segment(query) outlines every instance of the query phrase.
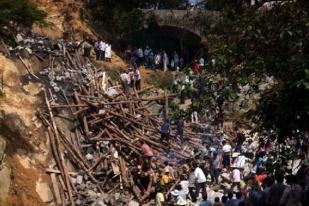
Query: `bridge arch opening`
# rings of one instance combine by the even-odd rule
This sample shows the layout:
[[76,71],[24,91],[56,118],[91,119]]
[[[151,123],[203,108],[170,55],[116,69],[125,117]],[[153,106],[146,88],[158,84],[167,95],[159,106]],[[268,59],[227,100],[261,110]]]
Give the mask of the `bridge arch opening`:
[[140,47],[144,48],[148,45],[155,52],[161,51],[165,50],[168,54],[172,54],[175,51],[188,63],[192,61],[195,56],[197,51],[202,47],[201,42],[201,37],[195,33],[186,29],[173,26],[164,26],[166,25],[161,26],[156,23],[153,23],[148,25],[143,29],[133,34],[131,41],[133,47]]

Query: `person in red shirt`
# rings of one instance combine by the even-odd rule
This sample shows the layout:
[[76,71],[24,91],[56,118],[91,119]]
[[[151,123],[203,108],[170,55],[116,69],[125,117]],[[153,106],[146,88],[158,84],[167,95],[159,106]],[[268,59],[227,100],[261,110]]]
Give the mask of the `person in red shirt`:
[[197,60],[195,60],[193,66],[193,70],[195,74],[200,74],[200,65]]
[[143,155],[148,163],[149,164],[151,163],[151,159],[154,155],[154,154],[150,146],[143,141],[140,143],[142,143],[141,148]]

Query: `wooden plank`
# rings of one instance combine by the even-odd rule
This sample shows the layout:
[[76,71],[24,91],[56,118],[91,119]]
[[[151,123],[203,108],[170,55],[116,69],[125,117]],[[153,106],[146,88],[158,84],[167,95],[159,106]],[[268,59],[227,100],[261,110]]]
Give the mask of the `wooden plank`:
[[50,175],[53,188],[54,192],[54,194],[56,201],[56,205],[60,205],[62,204],[62,200],[61,197],[58,183],[57,178],[55,173],[51,173]]

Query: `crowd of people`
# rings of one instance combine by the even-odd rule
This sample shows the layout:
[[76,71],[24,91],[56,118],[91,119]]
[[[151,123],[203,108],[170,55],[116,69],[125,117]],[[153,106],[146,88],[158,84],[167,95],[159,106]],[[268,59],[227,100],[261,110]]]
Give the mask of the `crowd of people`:
[[[156,206],[178,205],[221,206],[302,206],[309,205],[309,167],[308,154],[309,138],[308,134],[304,135],[299,142],[287,137],[285,144],[278,144],[275,134],[269,133],[265,134],[251,133],[235,127],[233,129],[211,136],[211,141],[199,146],[192,151],[191,158],[177,164],[166,161],[162,164],[155,155],[150,146],[145,141],[140,142],[143,155],[133,159],[136,166],[133,170],[133,179],[143,196],[141,200],[154,199]],[[130,63],[129,69],[123,71],[119,77],[125,94],[129,95],[132,89],[137,91],[141,89],[141,74],[138,66],[143,64],[147,67],[179,70],[183,63],[175,51],[170,59],[165,51],[154,54],[151,48],[147,47],[144,50],[140,48],[133,51],[128,59]],[[161,141],[167,145],[174,141],[184,144],[189,140],[184,136],[185,119],[181,118],[171,123],[164,114],[165,120],[161,127]],[[286,165],[291,163],[283,158],[281,154],[293,148],[297,151],[293,158],[297,157],[300,161],[299,166],[295,169],[292,163],[292,168],[287,169]],[[222,119],[224,98],[219,93],[215,99],[218,119]],[[206,65],[204,58],[194,61],[192,69],[194,73],[200,73],[202,68]],[[212,198],[208,197],[208,190],[220,191],[222,195]],[[188,80],[188,85],[191,86],[199,80]],[[171,128],[175,125],[175,133],[171,135]]]
[[[190,158],[178,165],[172,164],[166,161],[163,165],[155,158],[150,146],[143,142],[141,148],[143,152],[144,156],[137,165],[135,179],[139,184],[140,189],[151,196],[156,199],[156,206],[176,205],[223,206],[303,206],[308,205],[309,189],[308,133],[304,138],[298,154],[301,159],[297,170],[290,168],[288,171],[283,169],[284,165],[275,166],[275,162],[279,161],[278,152],[284,150],[282,144],[277,143],[273,136],[258,137],[235,127],[232,131],[213,137],[214,144],[205,144],[201,146],[193,151]],[[176,128],[175,134],[169,135],[171,124],[166,120],[162,126],[161,131],[162,141],[168,143],[177,139],[182,134],[184,123],[182,119],[175,122]],[[221,191],[222,195],[208,199],[208,190],[214,190]],[[296,146],[289,142],[285,145]],[[172,186],[173,190],[169,190]]]
[[153,51],[153,49],[148,46],[147,46],[143,49],[142,47],[134,49],[130,49],[126,50],[126,58],[128,62],[130,62],[131,67],[135,69],[136,69],[138,65],[143,65],[147,68],[150,68],[155,70],[158,69],[163,68],[164,71],[171,70],[175,71],[179,71],[184,68],[185,64],[184,58],[182,57],[175,51],[170,54],[163,50],[157,51],[158,52]]
[[141,88],[141,74],[139,68],[133,69],[134,68],[129,68],[125,70],[120,74],[120,80],[123,90],[126,95],[129,95],[132,89],[133,90],[139,91]]
[[112,54],[112,48],[111,44],[108,43],[103,41],[104,40],[99,40],[95,42],[93,42],[88,36],[85,40],[80,43],[78,47],[83,49],[83,56],[87,58],[90,58],[91,56],[91,52],[94,50],[97,62],[98,61],[102,61],[111,62]]

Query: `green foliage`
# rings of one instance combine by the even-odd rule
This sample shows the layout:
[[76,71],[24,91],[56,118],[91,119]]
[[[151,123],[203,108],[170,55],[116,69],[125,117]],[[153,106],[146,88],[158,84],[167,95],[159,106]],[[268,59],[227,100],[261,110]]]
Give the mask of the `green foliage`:
[[136,7],[140,6],[139,5],[139,1],[133,1],[121,0],[117,1],[111,0],[102,1],[98,0],[94,0],[89,2],[87,6],[89,10],[92,24],[99,31],[106,31],[109,36],[110,40],[118,47],[119,42],[124,43],[130,43],[132,34],[143,27],[144,15],[142,11]]
[[146,79],[147,83],[148,83],[155,86],[155,87],[163,89],[172,90],[173,82],[173,76],[171,72],[154,72],[156,73],[151,73],[151,75]]
[[238,13],[235,9],[229,9],[224,11],[219,22],[213,30],[216,35],[220,37],[221,46],[211,54],[216,59],[218,72],[225,74],[229,77],[234,77],[237,82],[250,82],[250,76],[254,75],[261,78],[266,75],[275,77],[278,84],[263,95],[255,112],[251,112],[253,118],[262,128],[271,129],[276,129],[279,133],[281,137],[285,137],[298,129],[302,131],[308,129],[309,115],[309,69],[308,71],[309,45],[308,41],[309,35],[309,11],[303,3],[299,2],[285,4],[270,11],[261,12],[252,7]]
[[26,26],[32,26],[33,23],[38,22],[43,22],[44,18],[46,17],[46,13],[38,8],[37,6],[31,3],[30,3],[26,0],[1,0],[0,3],[0,26],[9,26],[10,22],[12,22]]

